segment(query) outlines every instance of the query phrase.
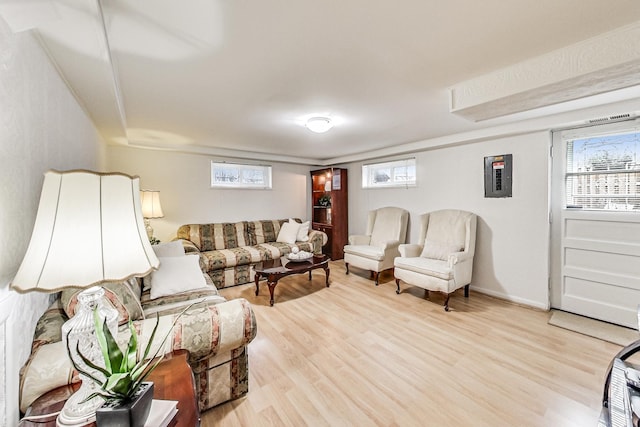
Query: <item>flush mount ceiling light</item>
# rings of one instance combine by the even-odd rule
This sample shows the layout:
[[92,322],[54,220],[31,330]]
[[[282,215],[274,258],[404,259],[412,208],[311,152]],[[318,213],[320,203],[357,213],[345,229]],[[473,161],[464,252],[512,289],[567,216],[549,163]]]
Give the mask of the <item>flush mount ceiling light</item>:
[[306,127],[311,131],[317,133],[322,133],[326,132],[331,129],[333,125],[330,118],[324,117],[313,117],[308,119],[306,123]]

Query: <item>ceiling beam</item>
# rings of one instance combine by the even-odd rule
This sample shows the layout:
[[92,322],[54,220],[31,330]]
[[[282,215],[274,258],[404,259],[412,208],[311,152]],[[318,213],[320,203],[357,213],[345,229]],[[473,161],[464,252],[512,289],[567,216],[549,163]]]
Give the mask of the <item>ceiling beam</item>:
[[450,112],[474,121],[480,121],[508,115],[630,87],[640,84],[640,22],[616,30],[581,42],[457,84],[450,88]]

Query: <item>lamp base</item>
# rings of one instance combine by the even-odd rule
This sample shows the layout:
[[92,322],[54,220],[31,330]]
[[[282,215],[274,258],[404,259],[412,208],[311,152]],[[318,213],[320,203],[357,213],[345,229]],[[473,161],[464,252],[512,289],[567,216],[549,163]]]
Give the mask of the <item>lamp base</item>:
[[96,421],[95,409],[93,415],[85,416],[73,417],[67,418],[68,415],[63,415],[63,412],[60,413],[56,421],[56,427],[80,427],[85,426]]
[[[78,294],[78,307],[75,315],[62,326],[62,332],[63,340],[69,350],[69,355],[73,360],[78,369],[86,372],[98,378],[104,378],[100,372],[87,366],[77,354],[77,349],[96,366],[104,366],[104,361],[100,347],[95,334],[94,310],[98,311],[98,318],[107,320],[107,326],[113,334],[117,334],[117,322],[118,312],[104,296],[104,291],[101,287],[95,286],[85,290]],[[100,385],[80,372],[81,386],[66,402],[57,419],[57,425],[67,427],[81,426],[95,419],[95,411],[104,403],[104,399],[99,396],[88,399],[91,395],[100,390]]]
[[150,241],[153,237],[154,230],[150,224],[150,219],[148,218],[144,218],[145,228],[147,235]]

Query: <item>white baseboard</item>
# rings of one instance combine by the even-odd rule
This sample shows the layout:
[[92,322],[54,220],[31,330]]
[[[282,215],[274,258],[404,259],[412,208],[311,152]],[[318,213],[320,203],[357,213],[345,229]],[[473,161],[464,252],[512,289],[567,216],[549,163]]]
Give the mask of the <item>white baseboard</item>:
[[508,301],[523,305],[528,306],[546,311],[550,310],[550,304],[548,301],[546,304],[541,302],[512,296],[501,292],[497,292],[493,290],[472,286],[471,284],[470,289],[472,291],[485,294],[490,296]]

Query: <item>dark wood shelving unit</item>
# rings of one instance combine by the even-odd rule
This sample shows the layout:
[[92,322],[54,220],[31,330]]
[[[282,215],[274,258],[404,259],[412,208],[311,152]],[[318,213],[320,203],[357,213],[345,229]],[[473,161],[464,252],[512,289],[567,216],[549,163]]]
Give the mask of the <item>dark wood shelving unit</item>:
[[312,219],[312,228],[327,233],[328,241],[324,248],[324,253],[334,260],[343,259],[343,248],[348,242],[348,197],[347,170],[339,168],[327,168],[311,171]]

